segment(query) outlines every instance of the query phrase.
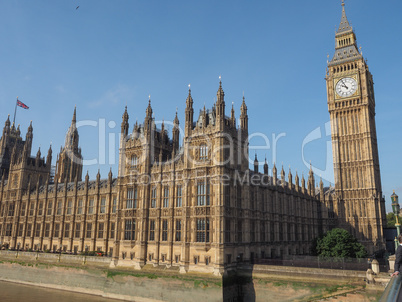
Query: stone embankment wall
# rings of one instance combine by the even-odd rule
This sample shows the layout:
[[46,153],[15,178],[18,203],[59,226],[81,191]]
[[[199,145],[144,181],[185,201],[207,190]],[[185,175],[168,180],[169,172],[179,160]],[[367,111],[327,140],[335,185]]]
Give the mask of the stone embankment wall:
[[37,253],[21,253],[0,251],[0,280],[71,291],[130,301],[142,302],[167,301],[223,301],[221,279],[210,276],[197,275],[193,276],[182,275],[175,271],[156,269],[149,267],[139,272],[132,270],[120,270],[109,269],[110,258],[104,257],[91,257]]
[[[6,251],[0,251],[0,280],[16,282],[33,285],[78,292],[124,300],[141,302],[162,301],[264,301],[269,297],[278,301],[284,300],[301,299],[316,294],[311,289],[309,284],[337,284],[341,286],[350,283],[364,283],[365,272],[263,265],[238,267],[238,271],[222,278],[208,274],[194,273],[180,274],[177,268],[155,267],[148,265],[139,271],[129,268],[110,268],[111,258],[101,257],[58,254]],[[300,282],[306,284],[301,287],[294,283],[293,288],[288,286],[293,282]],[[278,280],[282,280],[285,287],[278,287]]]

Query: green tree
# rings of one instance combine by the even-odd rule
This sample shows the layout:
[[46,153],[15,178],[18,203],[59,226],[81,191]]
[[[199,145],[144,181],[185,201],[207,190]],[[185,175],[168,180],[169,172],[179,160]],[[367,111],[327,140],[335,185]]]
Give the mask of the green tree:
[[348,231],[339,228],[335,228],[327,232],[323,236],[318,238],[312,242],[312,253],[319,256],[328,257],[358,258],[363,258],[367,256],[367,253],[365,247],[357,241],[357,239],[351,235]]
[[387,223],[387,227],[391,228],[395,228],[396,218],[395,219],[395,214],[392,212],[388,212],[390,213],[387,213],[386,217]]

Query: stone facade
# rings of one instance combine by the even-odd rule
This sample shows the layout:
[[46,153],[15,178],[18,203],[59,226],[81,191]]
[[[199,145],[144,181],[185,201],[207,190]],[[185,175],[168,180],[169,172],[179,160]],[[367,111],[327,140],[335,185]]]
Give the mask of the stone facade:
[[[106,179],[101,179],[99,172],[95,180],[90,181],[88,175],[81,181],[82,159],[76,122],[76,109],[64,145],[57,158],[55,176],[51,170],[52,148],[48,152],[47,159],[41,158],[40,149],[34,159],[30,155],[33,133],[31,124],[25,142],[7,118],[0,143],[0,156],[10,165],[2,164],[0,190],[0,241],[15,249],[62,251],[77,253],[85,251],[102,251],[113,257],[110,265],[129,266],[140,270],[145,264],[179,266],[181,272],[196,271],[221,274],[235,262],[260,258],[309,253],[310,241],[335,226],[348,227],[356,234],[364,234],[360,239],[372,250],[381,248],[383,214],[373,111],[375,99],[372,94],[341,102],[334,98],[333,85],[337,85],[338,68],[346,68],[332,60],[327,75],[328,99],[332,124],[335,128],[336,115],[346,112],[349,119],[358,114],[361,125],[359,134],[353,135],[353,142],[360,138],[360,146],[365,147],[364,159],[346,163],[337,143],[349,142],[349,136],[343,136],[333,127],[333,133],[336,180],[335,188],[315,187],[315,179],[311,167],[307,181],[296,173],[294,180],[290,169],[286,177],[282,166],[279,177],[275,163],[272,168],[272,175],[268,175],[268,165],[266,161],[261,172],[256,157],[253,170],[249,170],[248,129],[248,113],[244,96],[240,110],[240,119],[237,125],[233,105],[230,116],[225,115],[224,92],[220,81],[216,101],[212,108],[200,110],[198,120],[194,119],[193,99],[190,88],[186,101],[184,131],[180,134],[179,119],[175,115],[171,140],[163,122],[160,130],[156,126],[150,99],[143,124],[136,124],[129,132],[129,117],[126,106],[122,119],[118,177],[114,178],[111,171]],[[352,167],[358,167],[365,176],[364,188],[352,189],[340,175],[353,171]],[[372,84],[372,78],[363,59],[359,57],[354,73],[339,71]],[[360,216],[357,205],[366,204],[365,217]],[[363,83],[360,92],[366,89]]]

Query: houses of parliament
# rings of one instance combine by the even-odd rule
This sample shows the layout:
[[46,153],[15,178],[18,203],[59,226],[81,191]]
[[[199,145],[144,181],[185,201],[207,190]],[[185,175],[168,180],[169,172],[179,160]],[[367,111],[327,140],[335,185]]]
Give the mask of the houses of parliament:
[[179,121],[176,112],[171,138],[163,124],[160,130],[156,127],[150,100],[143,123],[129,127],[129,115],[126,107],[122,117],[118,175],[109,174],[103,179],[98,172],[95,180],[90,180],[88,175],[82,176],[83,161],[76,124],[76,108],[64,144],[56,159],[56,170],[52,171],[52,147],[43,158],[40,150],[32,157],[33,128],[31,123],[23,140],[20,128],[6,120],[0,141],[0,243],[15,249],[77,253],[88,251],[102,251],[111,257],[111,266],[123,266],[141,269],[144,265],[177,266],[181,272],[195,271],[222,274],[233,263],[255,259],[308,254],[312,240],[332,228],[341,227],[351,232],[371,253],[384,248],[383,227],[385,220],[385,202],[382,195],[375,121],[375,101],[372,76],[366,61],[357,47],[356,36],[346,17],[345,8],[343,3],[341,21],[335,36],[335,54],[327,65],[326,80],[328,109],[330,114],[335,178],[335,187],[324,187],[321,180],[318,188],[311,167],[307,179],[272,165],[272,176],[268,172],[268,162],[264,163],[262,172],[256,157],[253,169],[249,169],[248,131],[249,114],[244,96],[237,123],[233,105],[228,116],[222,82],[218,88],[216,102],[211,109],[202,109],[198,117],[194,116],[193,99],[190,88],[185,103],[184,138],[179,140]]

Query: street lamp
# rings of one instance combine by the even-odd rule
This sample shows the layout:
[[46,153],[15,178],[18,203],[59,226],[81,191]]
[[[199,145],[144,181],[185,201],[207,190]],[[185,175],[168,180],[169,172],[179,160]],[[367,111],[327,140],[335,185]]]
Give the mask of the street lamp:
[[[397,229],[397,236],[401,235],[400,234],[400,225],[398,221],[398,217],[400,210],[400,206],[398,202],[398,195],[395,194],[395,192],[394,190],[392,196],[391,194],[392,207],[394,215],[395,215],[396,221],[395,225]],[[395,238],[395,252],[398,247],[399,243],[397,238]]]

